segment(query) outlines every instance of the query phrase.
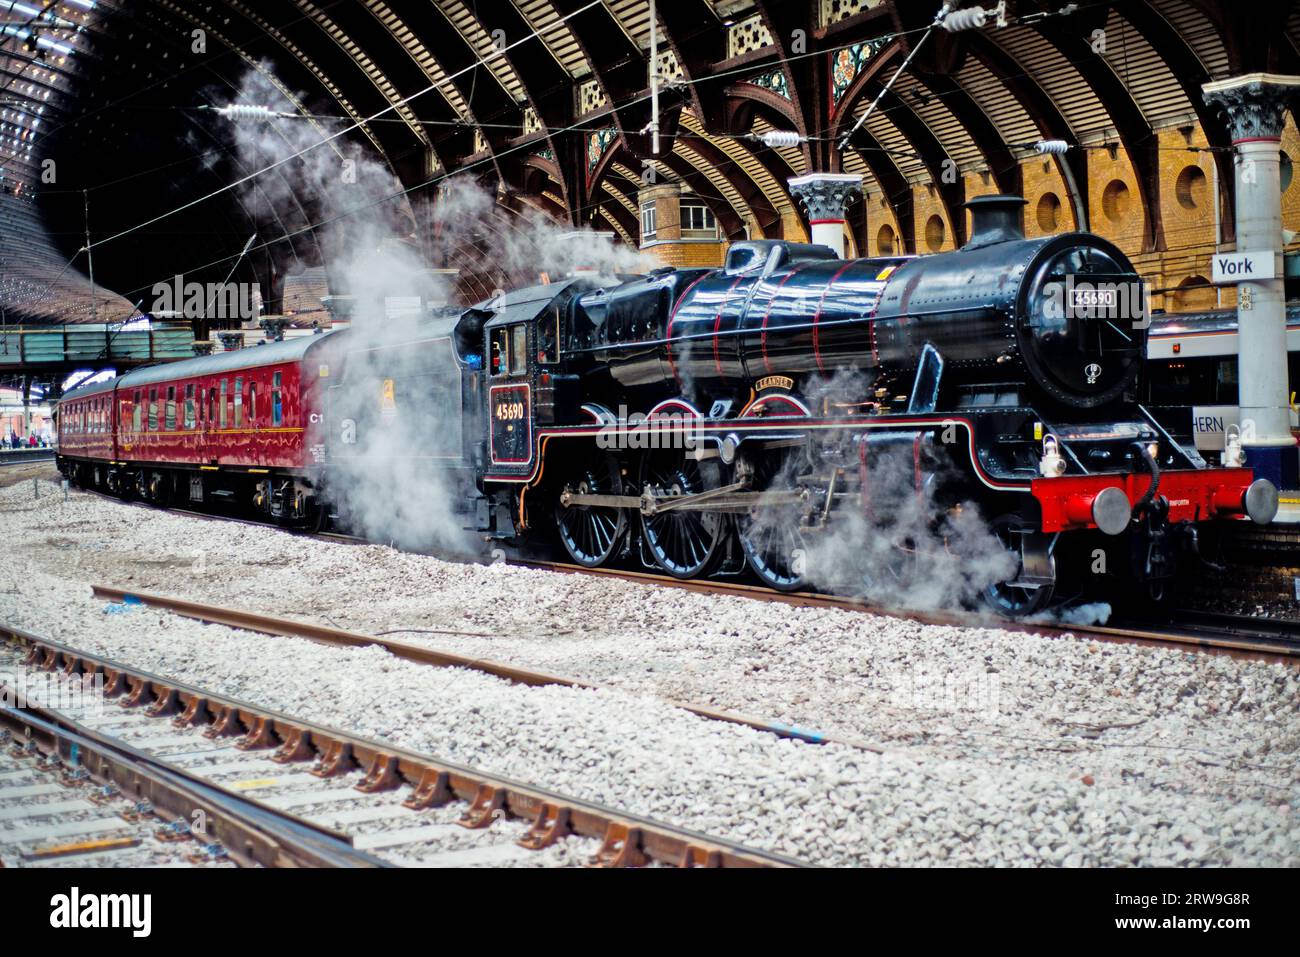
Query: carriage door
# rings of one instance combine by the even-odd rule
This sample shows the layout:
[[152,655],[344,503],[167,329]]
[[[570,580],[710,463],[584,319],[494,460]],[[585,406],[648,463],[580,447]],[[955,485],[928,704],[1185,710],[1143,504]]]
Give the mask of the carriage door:
[[530,382],[529,323],[516,322],[489,329],[488,337],[490,374],[488,403],[490,416],[489,433],[489,451],[492,465],[518,470],[532,462],[531,393]]

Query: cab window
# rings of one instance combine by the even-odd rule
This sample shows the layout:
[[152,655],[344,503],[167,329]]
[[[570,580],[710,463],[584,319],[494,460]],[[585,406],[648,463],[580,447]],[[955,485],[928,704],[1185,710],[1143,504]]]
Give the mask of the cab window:
[[272,391],[272,413],[273,425],[279,426],[282,420],[281,377],[281,373],[277,371],[273,374]]
[[521,323],[511,327],[510,358],[509,368],[511,374],[521,374],[527,372],[527,326]]
[[242,393],[243,387],[243,376],[236,376],[234,380],[234,391],[233,402],[234,406],[233,419],[235,428],[241,428],[243,419]]
[[165,427],[167,431],[174,431],[176,426],[176,386],[168,386],[166,395],[165,418]]
[[196,413],[194,397],[195,393],[195,387],[193,383],[188,383],[185,388],[184,421],[184,428],[188,430],[196,427]]
[[560,311],[557,305],[542,316],[538,321],[538,362],[546,364],[552,364],[559,361],[559,331]]
[[149,393],[150,400],[149,411],[149,431],[157,431],[159,426],[158,413],[158,405],[157,400],[158,396],[157,389],[151,389]]
[[218,423],[219,428],[225,429],[227,424],[227,404],[228,380],[222,379],[220,383],[219,414]]
[[257,419],[257,391],[255,382],[250,382],[249,389],[249,406],[248,415],[250,427],[255,426]]
[[508,371],[508,356],[509,352],[506,328],[499,328],[492,331],[490,342],[490,359],[489,368],[492,375],[502,375]]
[[133,427],[133,432],[137,433],[141,431],[142,417],[141,390],[136,390],[133,395],[132,421]]

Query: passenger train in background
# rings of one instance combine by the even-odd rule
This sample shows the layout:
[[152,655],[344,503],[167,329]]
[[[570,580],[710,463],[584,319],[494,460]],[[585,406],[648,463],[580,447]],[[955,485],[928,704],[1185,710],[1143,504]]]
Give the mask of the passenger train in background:
[[[884,536],[891,517],[920,505],[930,528],[943,537],[954,515],[977,509],[1015,569],[981,591],[988,605],[1006,615],[1026,615],[1078,597],[1098,546],[1108,553],[1107,579],[1159,591],[1185,560],[1197,561],[1198,530],[1213,523],[1274,518],[1278,491],[1234,460],[1209,468],[1137,400],[1146,346],[1140,278],[1121,251],[1103,238],[1078,232],[1026,240],[1020,228],[1022,198],[998,196],[971,200],[972,235],[962,250],[930,256],[841,260],[827,247],[778,241],[736,242],[718,269],[659,269],[644,276],[556,281],[429,317],[401,341],[370,342],[359,321],[351,329],[139,370],[68,394],[59,406],[60,467],[75,482],[160,504],[234,499],[286,524],[317,527],[332,514],[351,519],[340,484],[372,471],[438,470],[467,528],[510,548],[555,539],[582,566],[636,561],[682,579],[744,569],[772,588],[791,590],[823,583],[809,559],[820,543],[853,526]],[[913,542],[905,536],[874,561],[906,575]],[[400,443],[379,447],[366,442],[405,417]]]
[[[1178,441],[1199,453],[1211,464],[1221,463],[1224,454],[1226,430],[1239,420],[1237,313],[1235,309],[1154,315],[1148,333],[1148,366],[1143,385],[1143,397],[1149,408]],[[1287,312],[1287,333],[1289,382],[1300,382],[1300,306],[1290,306]],[[1293,393],[1291,427],[1300,438],[1300,418]]]

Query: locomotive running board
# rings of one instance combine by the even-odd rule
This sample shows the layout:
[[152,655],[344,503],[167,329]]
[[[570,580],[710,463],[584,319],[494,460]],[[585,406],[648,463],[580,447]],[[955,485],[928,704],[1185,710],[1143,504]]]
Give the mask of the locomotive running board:
[[560,504],[566,507],[585,506],[635,509],[647,515],[661,514],[670,511],[745,511],[753,507],[798,503],[805,501],[803,493],[795,491],[744,492],[741,483],[691,495],[671,496],[655,496],[648,493],[641,496],[592,494],[565,492],[560,495]]

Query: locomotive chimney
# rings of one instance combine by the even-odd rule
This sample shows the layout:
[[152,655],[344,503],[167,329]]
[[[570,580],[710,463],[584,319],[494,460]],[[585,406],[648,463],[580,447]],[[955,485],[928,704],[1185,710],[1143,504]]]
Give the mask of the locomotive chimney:
[[999,194],[973,198],[963,205],[971,212],[971,228],[970,237],[964,248],[968,249],[1025,238],[1022,222],[1022,209],[1028,203],[1024,198],[1012,195]]

